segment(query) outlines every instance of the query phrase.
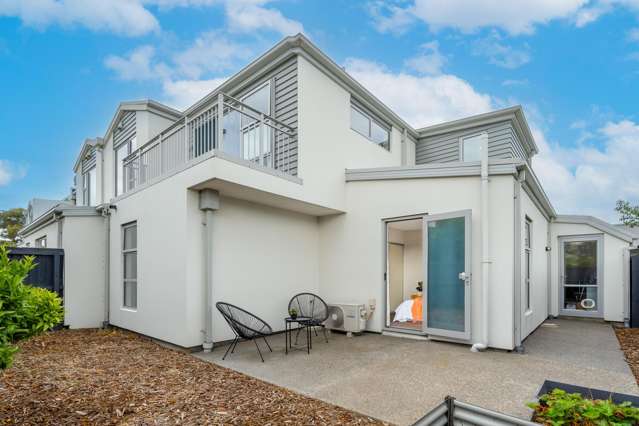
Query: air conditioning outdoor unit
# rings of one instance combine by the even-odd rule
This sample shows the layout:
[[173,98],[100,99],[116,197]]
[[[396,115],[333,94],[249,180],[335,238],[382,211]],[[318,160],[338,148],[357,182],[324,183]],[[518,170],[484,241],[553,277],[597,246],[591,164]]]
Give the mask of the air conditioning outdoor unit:
[[360,333],[365,329],[367,318],[366,306],[363,304],[328,304],[329,317],[325,323],[326,328],[330,330],[347,331],[347,336],[351,337],[353,333]]

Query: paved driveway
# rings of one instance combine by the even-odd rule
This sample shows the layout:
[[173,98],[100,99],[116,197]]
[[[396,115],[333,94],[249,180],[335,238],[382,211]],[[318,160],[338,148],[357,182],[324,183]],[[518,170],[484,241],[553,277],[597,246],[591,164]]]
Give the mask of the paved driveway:
[[525,341],[526,354],[491,351],[471,353],[468,346],[369,334],[349,338],[337,333],[331,334],[328,345],[322,338],[314,338],[311,355],[298,351],[284,355],[284,336],[276,336],[269,340],[275,352],[269,353],[264,344],[266,362],[262,364],[252,342],[244,342],[224,361],[220,360],[226,348],[217,348],[210,354],[197,353],[198,357],[319,399],[397,424],[410,424],[443,400],[446,395],[453,395],[460,400],[525,418],[531,414],[525,403],[533,399],[545,379],[625,393],[639,394],[639,389],[621,351],[611,326],[602,322],[561,319],[547,322]]

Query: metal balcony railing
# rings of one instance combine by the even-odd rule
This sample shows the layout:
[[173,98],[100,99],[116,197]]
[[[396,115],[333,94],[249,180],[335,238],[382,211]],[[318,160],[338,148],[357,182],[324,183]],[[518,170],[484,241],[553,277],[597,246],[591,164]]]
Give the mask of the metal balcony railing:
[[128,192],[139,186],[166,175],[210,153],[217,151],[262,167],[288,173],[293,169],[286,157],[291,142],[296,136],[295,129],[226,94],[219,94],[216,101],[194,116],[186,116],[153,138],[124,159],[124,192]]

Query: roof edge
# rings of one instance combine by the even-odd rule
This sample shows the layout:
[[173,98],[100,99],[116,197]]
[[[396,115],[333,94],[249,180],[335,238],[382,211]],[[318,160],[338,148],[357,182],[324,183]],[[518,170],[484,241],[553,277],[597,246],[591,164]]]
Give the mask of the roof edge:
[[613,236],[624,241],[631,243],[635,240],[635,237],[624,230],[618,228],[611,224],[596,217],[587,215],[558,215],[553,222],[560,223],[568,223],[588,225],[603,232]]

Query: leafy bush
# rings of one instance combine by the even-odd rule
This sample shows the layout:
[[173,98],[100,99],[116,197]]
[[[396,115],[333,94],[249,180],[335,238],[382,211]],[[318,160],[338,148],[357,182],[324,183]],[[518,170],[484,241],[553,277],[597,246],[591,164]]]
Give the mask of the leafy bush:
[[534,420],[540,423],[554,426],[569,425],[601,426],[610,425],[628,426],[639,424],[639,408],[632,407],[630,402],[615,404],[610,400],[597,400],[585,399],[578,393],[569,393],[560,389],[555,389],[549,394],[541,395],[538,403],[529,403],[528,406],[534,410]]
[[29,257],[18,260],[9,260],[7,247],[0,245],[0,370],[10,367],[17,348],[13,344],[18,341],[41,333],[50,329],[61,322],[63,318],[62,301],[56,294],[45,289],[37,288],[24,284],[24,280],[33,266],[33,258]]

